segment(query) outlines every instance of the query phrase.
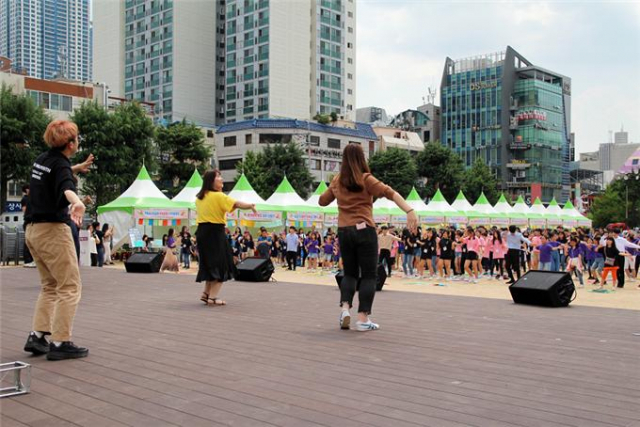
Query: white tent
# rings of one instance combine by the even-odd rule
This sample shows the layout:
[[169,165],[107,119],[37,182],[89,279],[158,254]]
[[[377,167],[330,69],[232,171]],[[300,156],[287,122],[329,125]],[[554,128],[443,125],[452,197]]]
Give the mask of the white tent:
[[143,220],[162,221],[179,221],[186,220],[188,216],[188,209],[182,205],[172,201],[163,194],[152,181],[145,166],[143,165],[136,179],[122,195],[108,204],[98,207],[98,219],[101,224],[108,223],[114,227],[113,244],[114,250],[127,242],[129,229],[137,227],[135,220]]
[[203,183],[202,178],[199,173],[196,169],[189,180],[185,186],[172,200],[172,201],[180,204],[190,209],[195,210],[195,202],[197,193],[199,192],[201,188]]

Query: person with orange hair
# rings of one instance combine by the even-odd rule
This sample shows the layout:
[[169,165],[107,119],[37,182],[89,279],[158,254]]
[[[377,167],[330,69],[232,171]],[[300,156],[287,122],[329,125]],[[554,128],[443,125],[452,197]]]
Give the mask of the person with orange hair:
[[[84,357],[88,356],[88,349],[76,346],[71,340],[73,323],[81,292],[81,282],[75,247],[70,229],[66,222],[70,219],[80,226],[85,210],[85,206],[78,196],[70,159],[78,150],[78,128],[73,122],[57,119],[49,124],[44,135],[45,142],[50,149],[38,156],[33,165],[30,183],[31,206],[32,212],[26,230],[26,242],[36,263],[40,276],[42,287],[36,304],[32,330],[23,349],[36,355],[47,354],[47,360],[59,360]],[[46,335],[51,335],[51,342],[47,341]]]

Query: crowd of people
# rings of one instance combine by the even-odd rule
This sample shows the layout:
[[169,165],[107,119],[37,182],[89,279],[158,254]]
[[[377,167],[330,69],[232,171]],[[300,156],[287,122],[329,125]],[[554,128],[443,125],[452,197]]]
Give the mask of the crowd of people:
[[[528,270],[567,271],[582,285],[588,280],[601,288],[608,283],[606,275],[611,274],[612,286],[623,287],[626,279],[635,282],[640,266],[640,234],[630,231],[578,228],[574,232],[561,227],[521,231],[513,225],[511,229],[483,226],[458,228],[451,226],[440,228],[418,227],[414,233],[405,228],[383,225],[376,228],[378,239],[378,261],[383,264],[389,277],[396,275],[409,279],[477,282],[480,278],[505,279],[509,285]],[[305,230],[291,226],[286,231],[276,232],[261,228],[255,236],[248,230],[225,228],[225,236],[232,250],[234,265],[250,257],[270,258],[274,265],[295,271],[301,268],[307,271],[335,272],[343,269],[337,232],[328,227],[323,233],[315,229]],[[189,269],[192,261],[198,258],[197,243],[187,227],[183,227],[176,239],[172,228],[163,238],[163,245],[169,253],[163,265],[163,270],[176,271],[180,268]],[[146,234],[143,239],[148,242]]]
[[[340,286],[340,329],[350,329],[354,296],[357,289],[359,302],[355,330],[364,332],[378,330],[381,326],[371,320],[378,266],[381,261],[390,276],[402,269],[405,278],[477,281],[483,275],[512,282],[528,269],[571,272],[583,286],[586,272],[596,285],[604,286],[610,273],[613,286],[624,287],[626,277],[635,280],[640,262],[640,240],[635,233],[619,230],[549,229],[519,230],[513,225],[506,229],[479,227],[419,228],[416,212],[397,192],[371,175],[361,145],[350,142],[343,152],[340,172],[319,199],[319,204],[325,207],[337,199],[338,209],[338,233],[328,230],[324,235],[314,229],[307,232],[291,227],[278,234],[262,229],[256,239],[246,230],[237,229],[232,233],[226,226],[226,214],[238,209],[256,211],[255,205],[231,198],[222,192],[223,180],[219,170],[206,171],[202,187],[196,196],[197,228],[194,239],[185,226],[177,238],[172,228],[162,241],[166,251],[162,269],[178,271],[180,261],[184,268],[190,268],[192,256],[198,259],[196,282],[205,283],[199,300],[210,306],[224,306],[227,302],[219,297],[223,283],[237,277],[237,263],[250,256],[269,258],[291,270],[304,265],[308,270],[341,268],[344,274]],[[41,291],[35,306],[32,328],[23,349],[35,355],[46,354],[49,361],[86,357],[90,350],[72,343],[72,329],[82,286],[79,269],[79,248],[78,227],[82,226],[86,203],[78,197],[74,173],[87,171],[94,159],[91,154],[83,164],[72,166],[70,160],[78,151],[80,143],[77,126],[70,121],[56,120],[49,124],[43,137],[49,150],[35,159],[29,187],[26,192],[28,207],[25,211],[26,244],[40,275]],[[393,201],[407,216],[406,228],[377,227],[373,218],[373,199],[383,197]],[[88,227],[94,248],[91,265],[102,266],[112,258],[106,248],[113,229],[106,224],[93,223]],[[145,250],[151,238],[144,236]]]

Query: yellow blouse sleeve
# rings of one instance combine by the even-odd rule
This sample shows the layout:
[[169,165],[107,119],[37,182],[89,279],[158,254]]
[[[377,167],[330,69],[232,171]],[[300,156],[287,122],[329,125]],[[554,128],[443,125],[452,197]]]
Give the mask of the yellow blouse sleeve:
[[235,204],[236,200],[232,198],[225,194],[222,202],[222,206],[226,213],[227,212],[232,212]]

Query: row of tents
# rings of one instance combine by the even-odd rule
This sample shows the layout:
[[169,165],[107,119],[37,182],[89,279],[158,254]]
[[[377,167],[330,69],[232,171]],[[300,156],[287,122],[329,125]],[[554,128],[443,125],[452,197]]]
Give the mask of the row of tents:
[[[554,198],[546,208],[538,198],[530,208],[520,196],[512,207],[503,194],[495,205],[491,205],[483,192],[473,206],[460,191],[453,204],[449,204],[439,190],[427,205],[421,198],[414,187],[406,199],[418,216],[421,224],[426,225],[458,224],[507,226],[513,224],[523,227],[539,227],[563,225],[567,227],[591,226],[591,221],[576,210],[569,200],[562,209]],[[143,227],[177,227],[194,224],[196,195],[202,185],[202,178],[196,170],[182,191],[171,200],[161,192],[151,179],[144,165],[133,184],[117,199],[98,208],[99,222],[113,224],[116,231],[114,241],[118,242],[129,236],[132,229]],[[276,228],[284,224],[299,227],[325,227],[337,225],[338,206],[336,200],[327,207],[320,207],[318,203],[319,197],[328,187],[322,181],[311,197],[306,201],[299,196],[285,177],[272,195],[266,200],[259,197],[243,173],[229,195],[235,199],[255,204],[258,212],[236,211],[227,216],[229,226],[253,227],[262,226]],[[406,215],[393,202],[383,198],[375,201],[373,205],[375,223],[401,225],[406,223]]]

